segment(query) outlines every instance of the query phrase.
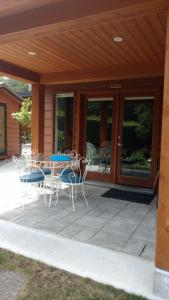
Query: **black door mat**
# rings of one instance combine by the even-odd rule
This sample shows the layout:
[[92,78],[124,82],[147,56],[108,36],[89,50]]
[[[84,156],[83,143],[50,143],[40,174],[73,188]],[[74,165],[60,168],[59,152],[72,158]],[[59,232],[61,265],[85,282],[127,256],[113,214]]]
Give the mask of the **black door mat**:
[[133,191],[123,190],[112,188],[100,196],[103,197],[112,198],[116,199],[121,200],[138,203],[143,204],[150,204],[154,197],[155,196],[154,193],[150,194],[144,192],[144,193],[140,191],[140,192]]

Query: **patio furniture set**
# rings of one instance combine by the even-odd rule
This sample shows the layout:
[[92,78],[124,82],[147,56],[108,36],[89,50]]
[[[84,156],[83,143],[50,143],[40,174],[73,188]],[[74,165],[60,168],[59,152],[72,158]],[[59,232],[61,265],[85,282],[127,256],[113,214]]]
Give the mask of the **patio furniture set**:
[[51,206],[52,196],[53,194],[56,198],[55,205],[57,205],[59,198],[59,192],[61,192],[67,197],[68,197],[72,204],[72,210],[75,211],[75,200],[77,197],[78,191],[78,187],[81,187],[82,192],[86,205],[88,205],[84,190],[84,183],[86,178],[87,172],[87,167],[88,162],[87,158],[80,156],[76,151],[72,150],[73,151],[66,151],[63,153],[54,154],[48,157],[41,153],[36,153],[33,151],[31,155],[20,158],[13,156],[13,161],[17,167],[19,175],[19,179],[21,184],[21,191],[23,198],[23,208],[24,206],[24,200],[28,193],[28,185],[30,186],[37,185],[37,198],[43,193],[46,206],[47,204],[47,195],[49,191],[50,195],[48,206]]

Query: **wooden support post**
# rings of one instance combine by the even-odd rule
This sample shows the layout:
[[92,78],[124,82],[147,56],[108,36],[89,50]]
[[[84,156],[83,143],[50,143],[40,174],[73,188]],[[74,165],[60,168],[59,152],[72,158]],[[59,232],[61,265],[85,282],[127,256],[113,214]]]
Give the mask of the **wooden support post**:
[[158,202],[158,209],[157,232],[156,259],[156,270],[155,275],[154,290],[157,295],[166,299],[169,299],[169,11],[168,13],[167,28],[166,51],[165,63],[164,84],[163,114],[162,115],[162,125],[161,148],[160,173],[159,191]]
[[32,151],[36,151],[39,153],[43,153],[44,151],[44,101],[45,89],[43,85],[35,84],[33,84],[32,87]]
[[77,94],[76,92],[75,100],[73,122],[73,149],[74,149],[79,153],[81,153],[81,124],[82,120],[81,109],[81,96],[79,92]]

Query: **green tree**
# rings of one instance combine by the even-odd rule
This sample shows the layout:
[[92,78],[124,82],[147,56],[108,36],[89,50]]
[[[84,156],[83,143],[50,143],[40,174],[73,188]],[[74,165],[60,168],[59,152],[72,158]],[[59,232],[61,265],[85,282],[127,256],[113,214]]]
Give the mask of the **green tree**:
[[26,140],[29,141],[30,141],[31,136],[31,132],[32,114],[32,100],[29,98],[27,98],[23,100],[22,103],[20,110],[20,111],[11,114],[12,118],[16,119],[22,127],[22,131],[24,131],[26,136]]
[[15,92],[25,92],[29,91],[29,86],[28,84],[21,81],[17,80],[2,76],[0,76],[0,81],[5,84]]

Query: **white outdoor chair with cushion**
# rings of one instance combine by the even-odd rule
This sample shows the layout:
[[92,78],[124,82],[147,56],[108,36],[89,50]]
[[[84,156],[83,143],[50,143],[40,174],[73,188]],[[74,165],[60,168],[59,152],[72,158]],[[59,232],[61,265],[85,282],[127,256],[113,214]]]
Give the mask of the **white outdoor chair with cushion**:
[[[74,199],[77,198],[77,188],[78,186],[82,188],[82,193],[87,206],[88,206],[88,202],[85,195],[84,190],[84,185],[87,173],[87,169],[86,167],[88,163],[88,161],[86,158],[82,157],[76,164],[76,161],[74,165],[73,163],[70,169],[69,167],[69,173],[67,168],[63,169],[60,175],[60,184],[61,188],[63,183],[64,184],[69,187],[69,197],[72,203],[72,206],[74,212],[75,210]],[[70,171],[71,168],[71,173]],[[57,201],[58,203],[58,198]]]
[[[48,168],[44,166],[44,163],[43,162],[45,161],[44,154],[42,153],[33,153],[33,155],[31,155],[31,157],[34,161],[35,159],[35,163],[37,160],[37,164],[42,170],[46,176],[49,175],[51,175],[51,171],[49,167]],[[29,158],[27,157],[25,157],[26,161],[29,162]]]
[[[28,192],[28,184],[37,185],[38,189],[37,190],[37,197],[39,196],[41,192],[45,187],[45,185],[43,184],[45,181],[45,175],[43,171],[39,166],[35,164],[35,165],[31,163],[29,164],[26,163],[25,160],[19,159],[15,156],[12,156],[13,160],[13,161],[16,165],[18,169],[19,177],[20,182],[21,182],[23,188],[23,184],[24,185],[26,189],[24,195],[22,192],[22,196],[27,196]],[[23,203],[23,208],[24,206],[24,202]],[[22,199],[24,200],[24,198]],[[46,201],[46,198],[45,199]]]

